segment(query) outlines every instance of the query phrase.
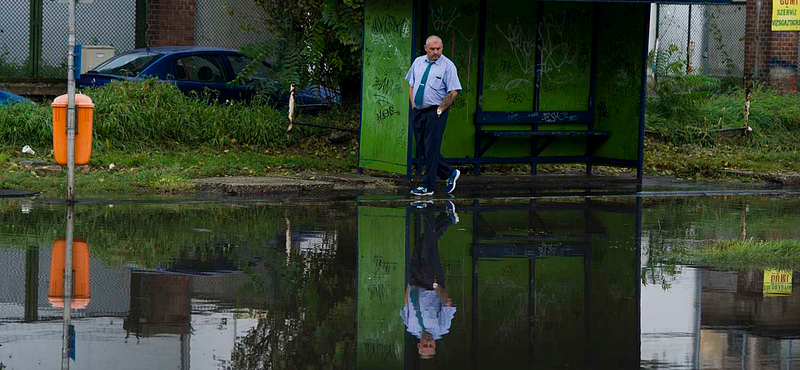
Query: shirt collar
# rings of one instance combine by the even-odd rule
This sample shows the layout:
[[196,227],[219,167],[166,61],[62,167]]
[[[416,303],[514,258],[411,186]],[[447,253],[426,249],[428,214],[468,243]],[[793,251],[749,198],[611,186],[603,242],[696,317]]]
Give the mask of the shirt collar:
[[[432,63],[435,65],[439,65],[439,62],[442,60],[443,56],[442,54],[437,60]],[[424,59],[426,63],[430,63],[430,62],[427,56],[425,56],[425,59]]]

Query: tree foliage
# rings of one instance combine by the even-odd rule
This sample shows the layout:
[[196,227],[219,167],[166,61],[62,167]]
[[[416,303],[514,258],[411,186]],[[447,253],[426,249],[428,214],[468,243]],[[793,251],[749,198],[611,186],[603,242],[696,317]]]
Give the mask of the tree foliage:
[[265,13],[264,21],[267,31],[276,36],[277,40],[269,40],[252,46],[246,53],[253,57],[259,56],[263,59],[276,59],[277,76],[281,79],[295,79],[292,81],[282,81],[286,87],[290,82],[297,82],[301,85],[312,84],[336,88],[341,91],[343,103],[354,103],[360,94],[361,47],[363,40],[363,0],[253,0]]

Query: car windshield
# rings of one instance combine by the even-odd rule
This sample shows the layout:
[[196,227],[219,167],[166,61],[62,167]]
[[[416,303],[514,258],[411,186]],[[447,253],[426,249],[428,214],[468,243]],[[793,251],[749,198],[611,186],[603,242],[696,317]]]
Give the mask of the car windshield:
[[153,52],[146,52],[137,52],[120,55],[107,61],[93,70],[98,73],[126,76],[136,76],[154,61],[162,56],[162,54]]

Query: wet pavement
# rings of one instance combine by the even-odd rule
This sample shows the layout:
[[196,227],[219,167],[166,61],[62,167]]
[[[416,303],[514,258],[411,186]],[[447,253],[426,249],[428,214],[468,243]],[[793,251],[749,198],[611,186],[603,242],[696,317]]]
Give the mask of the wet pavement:
[[[476,189],[465,197],[418,202],[389,195],[363,195],[333,199],[265,199],[232,197],[203,200],[85,200],[73,207],[74,230],[67,231],[68,207],[58,202],[25,198],[0,200],[0,369],[415,369],[572,368],[779,369],[800,368],[800,306],[797,272],[785,271],[724,271],[658,263],[665,250],[716,239],[799,239],[800,231],[800,195],[789,191],[764,189],[664,188],[650,187],[637,195],[629,190],[532,191],[520,190],[502,198],[485,197]],[[64,237],[75,240],[70,248]]]

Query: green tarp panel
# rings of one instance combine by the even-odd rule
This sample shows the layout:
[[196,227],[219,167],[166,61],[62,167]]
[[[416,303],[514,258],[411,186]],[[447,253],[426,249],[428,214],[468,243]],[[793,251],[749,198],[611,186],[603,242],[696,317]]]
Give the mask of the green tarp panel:
[[427,17],[428,21],[427,29],[429,34],[439,35],[443,39],[444,45],[443,54],[452,60],[457,67],[459,79],[463,88],[454,102],[450,111],[441,151],[445,157],[472,157],[474,149],[470,144],[475,142],[474,118],[477,107],[480,29],[480,9],[479,2],[472,0],[429,0]]
[[365,1],[364,55],[362,78],[362,110],[361,114],[360,167],[400,173],[406,173],[408,139],[409,105],[408,84],[404,78],[410,66],[412,55],[412,1],[408,0]]
[[642,81],[643,56],[646,51],[642,39],[648,31],[646,20],[651,7],[647,4],[605,3],[598,5],[599,15],[598,19],[602,37],[598,41],[598,53],[596,95],[597,105],[595,111],[596,129],[611,131],[611,136],[596,154],[600,157],[628,160],[637,160],[639,152]]

